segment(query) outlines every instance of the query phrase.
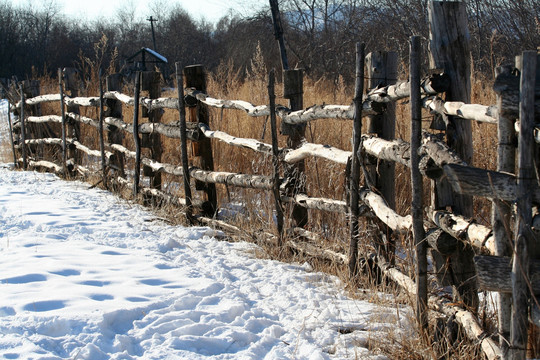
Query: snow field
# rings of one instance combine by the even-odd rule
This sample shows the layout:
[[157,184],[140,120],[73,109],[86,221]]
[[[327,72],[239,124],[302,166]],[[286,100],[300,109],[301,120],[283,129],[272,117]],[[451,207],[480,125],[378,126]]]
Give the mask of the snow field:
[[[312,271],[309,265],[293,265],[254,258],[255,245],[247,243],[229,243],[213,239],[214,230],[204,227],[186,228],[164,224],[143,208],[125,202],[106,192],[79,182],[65,182],[50,174],[10,171],[4,167],[0,171],[0,353],[6,359],[350,359],[381,359],[364,347],[372,337],[383,336],[386,327],[396,327],[396,309],[381,309],[370,303],[347,298],[337,278]],[[401,308],[399,322],[406,324],[409,310]],[[350,334],[341,334],[339,329],[354,329]]]

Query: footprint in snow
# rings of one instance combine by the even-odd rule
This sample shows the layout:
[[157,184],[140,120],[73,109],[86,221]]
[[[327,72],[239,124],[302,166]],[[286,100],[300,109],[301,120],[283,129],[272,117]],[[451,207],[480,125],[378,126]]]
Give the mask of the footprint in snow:
[[33,282],[37,282],[46,281],[47,277],[41,274],[28,274],[26,275],[19,276],[8,278],[2,279],[1,278],[0,283],[7,284],[24,284]]
[[50,301],[31,302],[33,303],[26,304],[23,308],[23,310],[27,311],[40,312],[52,311],[53,310],[61,309],[65,307],[65,302],[60,300],[48,300]]

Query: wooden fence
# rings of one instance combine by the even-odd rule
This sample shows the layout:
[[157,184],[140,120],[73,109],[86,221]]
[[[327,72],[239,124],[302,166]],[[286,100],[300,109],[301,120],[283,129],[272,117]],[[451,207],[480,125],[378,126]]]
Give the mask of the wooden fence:
[[[302,109],[302,70],[284,70],[284,97],[290,99],[289,106],[275,105],[275,74],[269,73],[268,104],[254,105],[245,101],[213,98],[206,90],[204,68],[199,65],[177,68],[178,97],[160,97],[159,72],[141,72],[136,76],[133,96],[121,93],[118,74],[108,75],[105,91],[100,80],[100,95],[93,97],[78,97],[66,71],[59,71],[59,93],[44,95],[28,94],[35,82],[21,83],[18,93],[11,91],[10,102],[19,120],[13,124],[13,159],[23,168],[44,168],[65,177],[96,172],[81,165],[81,152],[100,160],[99,172],[105,187],[114,188],[121,184],[131,186],[134,195],[142,193],[148,202],[164,201],[182,206],[189,222],[217,226],[227,231],[242,232],[237,228],[214,217],[219,207],[216,184],[269,191],[275,204],[276,229],[269,228],[262,236],[270,245],[286,247],[348,266],[352,277],[358,276],[359,217],[368,216],[384,229],[383,233],[412,233],[416,253],[414,279],[404,273],[390,235],[374,243],[377,266],[384,275],[401,286],[415,298],[419,324],[426,329],[429,310],[456,319],[471,339],[478,342],[487,358],[526,358],[529,320],[540,327],[539,307],[535,294],[540,293],[537,233],[540,217],[535,216],[540,199],[538,145],[540,141],[540,64],[537,51],[524,52],[513,67],[500,67],[494,88],[499,101],[494,105],[470,104],[458,98],[471,87],[459,85],[469,74],[459,72],[466,66],[455,66],[455,62],[470,59],[463,54],[450,62],[447,57],[456,49],[443,49],[441,44],[455,39],[438,39],[437,26],[433,26],[430,48],[430,64],[440,69],[420,78],[421,48],[418,36],[411,38],[409,80],[371,83],[364,95],[364,78],[392,79],[396,71],[395,53],[369,53],[366,58],[362,44],[357,46],[356,92],[352,105],[316,105]],[[331,199],[306,195],[303,160],[316,157],[347,166],[348,194],[346,199]],[[208,107],[241,111],[253,118],[271,117],[272,144],[234,136],[210,127]],[[212,155],[212,141],[249,149],[273,158],[273,174],[246,174],[215,171]],[[350,218],[350,246],[348,254],[325,248],[316,240],[321,237],[305,229],[310,209],[347,214]],[[469,125],[471,120],[498,125],[498,168],[492,171],[470,166],[467,150],[472,144]],[[324,119],[340,119],[354,122],[352,151],[307,142],[303,136],[304,124]],[[477,317],[479,290],[498,291],[498,334],[486,334]],[[403,216],[395,211],[394,163],[410,168],[412,182],[411,213]],[[411,110],[411,140],[394,139],[393,104],[400,99],[409,99]],[[430,6],[431,23],[446,28],[464,8],[463,3],[434,2]],[[488,198],[493,201],[493,227],[481,225],[471,218],[471,196]],[[428,288],[428,249],[440,283],[445,286],[449,280],[454,289],[453,302],[432,294]],[[161,162],[161,136],[181,140],[181,165]],[[182,177],[184,198],[176,198],[162,189],[162,173]],[[82,123],[97,128],[101,149],[91,149],[83,144],[78,126]],[[444,130],[437,135],[421,129],[421,109],[426,109],[444,124]],[[37,145],[60,147],[62,156],[56,162],[35,156]],[[55,101],[61,103],[61,115],[38,115],[38,104]],[[179,122],[174,124],[159,123],[162,109],[177,109]],[[62,138],[42,135],[50,132],[35,125],[61,123]],[[426,178],[433,183],[431,205],[424,206],[422,181]],[[293,205],[293,227],[285,230],[283,204]],[[78,107],[97,107],[99,119],[81,116]],[[122,116],[122,105],[134,107],[133,121],[129,124]],[[194,144],[197,166],[189,165],[188,143]],[[278,148],[278,136],[288,136],[287,148]],[[367,134],[362,135],[362,118],[368,119]],[[125,136],[133,137],[134,149],[128,149]],[[149,121],[139,125],[139,108]],[[141,148],[150,148],[151,157],[142,157]],[[150,181],[141,185],[141,168]],[[281,119],[281,135],[277,131],[276,117]],[[126,169],[127,159],[135,162],[133,169]],[[464,30],[460,28],[453,35],[459,38]],[[140,97],[140,90],[148,91],[148,97]],[[202,191],[203,196],[195,196],[193,191]]]

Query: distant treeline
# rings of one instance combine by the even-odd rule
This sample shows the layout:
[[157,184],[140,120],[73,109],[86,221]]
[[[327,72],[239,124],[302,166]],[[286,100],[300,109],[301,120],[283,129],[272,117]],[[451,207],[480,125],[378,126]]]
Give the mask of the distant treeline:
[[[136,14],[134,8],[113,9],[102,19],[84,22],[66,17],[52,1],[36,7],[16,7],[4,0],[0,0],[0,78],[18,77],[23,79],[31,74],[54,74],[57,68],[71,66],[82,68],[90,64],[105,68],[111,65],[119,72],[125,65],[125,59],[144,47],[153,48],[150,22],[145,19],[151,16],[159,21],[154,23],[157,51],[170,60],[164,73],[173,73],[174,62],[185,64],[201,63],[213,71],[222,63],[242,74],[248,69],[256,48],[259,44],[268,67],[280,68],[280,58],[274,37],[270,8],[248,17],[226,15],[215,24],[196,20],[180,7],[163,6],[164,2],[154,2],[154,10],[147,14]],[[397,50],[404,61],[408,53],[408,38],[413,35],[422,35],[427,41],[428,27],[427,0],[282,0],[280,4],[290,65],[304,68],[308,74],[316,78],[324,76],[336,79],[341,75],[348,82],[354,72],[354,42],[365,42],[368,51]],[[468,0],[468,9],[474,70],[490,74],[494,67],[513,58],[516,53],[536,48],[540,43],[540,7],[536,0]]]

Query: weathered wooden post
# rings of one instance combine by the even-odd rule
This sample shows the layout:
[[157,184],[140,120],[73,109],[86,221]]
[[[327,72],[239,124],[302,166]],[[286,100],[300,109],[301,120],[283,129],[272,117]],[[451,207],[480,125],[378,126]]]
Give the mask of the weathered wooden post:
[[67,169],[67,155],[66,132],[66,119],[65,108],[64,97],[63,76],[63,72],[59,67],[58,72],[59,89],[60,95],[60,105],[62,121],[61,127],[62,145],[62,162],[64,177],[67,177],[68,172]]
[[[44,137],[44,129],[49,125],[45,124],[26,123],[26,139],[39,139]],[[24,80],[22,83],[26,98],[32,98],[40,95],[40,80]],[[44,156],[43,146],[35,145],[27,145],[27,152],[31,154],[36,158],[43,158]],[[36,105],[31,105],[26,107],[26,116],[41,116],[41,104]]]
[[356,43],[356,77],[355,84],[354,107],[353,140],[353,148],[351,165],[350,184],[350,222],[351,236],[349,250],[349,276],[354,279],[358,271],[358,261],[359,221],[359,198],[360,160],[357,155],[360,147],[362,126],[362,102],[364,79],[364,68],[365,44]]
[[139,135],[139,97],[140,93],[141,73],[137,71],[135,79],[134,104],[133,127],[133,134],[136,151],[135,165],[134,172],[134,176],[133,193],[134,197],[138,196],[140,176],[141,154],[141,143]]
[[[161,93],[160,80],[161,82],[161,75],[159,72],[151,71],[145,71],[141,73],[141,91],[148,91],[148,97],[151,99],[156,99],[160,97]],[[149,148],[151,153],[151,158],[157,162],[161,162],[162,150],[161,138],[159,133],[155,132],[150,134],[142,134],[141,146],[144,148]],[[150,188],[161,189],[162,182],[161,177],[161,173],[152,171],[152,169],[146,166],[143,166],[143,172],[145,176],[150,176]],[[150,123],[160,123],[162,113],[161,109],[154,109],[149,111],[145,108],[142,108],[142,117],[148,117]]]
[[[123,153],[115,150],[113,155],[110,160],[110,166],[116,173],[119,177],[125,178],[125,157]],[[106,102],[107,109],[104,116],[108,117],[117,118],[122,119],[122,104],[120,100],[107,99]],[[122,131],[113,125],[107,125],[108,132],[107,136],[109,144],[117,144],[122,145],[124,137],[123,131]],[[109,92],[122,90],[122,74],[112,74],[106,77],[106,88]]]
[[[289,106],[291,110],[301,110],[303,107],[303,69],[295,69],[293,70],[285,70],[283,73],[283,81],[284,93],[283,97],[289,100]],[[285,167],[285,191],[286,195],[293,198],[298,194],[306,194],[305,164],[304,159],[293,164],[287,164]],[[281,121],[281,133],[287,136],[287,147],[291,149],[296,149],[301,146],[305,138],[306,124],[292,125]],[[292,218],[296,227],[304,227],[308,221],[308,213],[307,209],[294,203],[292,205]]]
[[272,139],[273,183],[273,192],[275,204],[278,235],[278,245],[280,248],[283,244],[283,228],[284,218],[281,198],[280,196],[279,165],[280,162],[279,157],[279,153],[276,121],[275,98],[275,72],[273,68],[269,74],[268,86],[271,130]]
[[[430,64],[431,68],[443,69],[450,78],[450,88],[446,93],[446,101],[461,101],[465,103],[470,103],[471,84],[470,79],[471,70],[470,59],[470,38],[468,28],[466,6],[466,2],[444,1],[430,1],[428,9],[430,28]],[[456,282],[454,286],[454,296],[456,301],[463,301],[465,305],[475,312],[478,308],[479,300],[473,259],[474,253],[472,246],[459,242],[458,250],[450,257],[450,266]],[[456,119],[449,116],[449,124],[446,130],[446,136],[448,144],[466,163],[472,164],[473,147],[472,142],[472,126],[470,121]],[[432,206],[435,210],[450,207],[454,213],[468,217],[473,216],[472,197],[454,193],[445,179],[435,181],[435,195],[432,201]]]
[[[194,88],[205,93],[206,93],[206,81],[204,69],[203,65],[192,65],[184,68],[185,88]],[[217,211],[217,193],[215,184],[196,181],[196,190],[204,190],[206,198],[203,204],[203,211],[206,216],[213,217]],[[212,150],[211,139],[207,138],[202,138],[197,144],[198,153],[194,153],[195,159],[193,160],[198,160],[200,168],[204,170],[214,171],[214,167]],[[190,121],[209,125],[209,116],[207,106],[198,102],[195,106],[189,107],[189,115]]]
[[[519,82],[519,78],[511,73],[513,67],[507,66],[496,69],[497,74],[494,89],[497,94],[498,118],[498,141],[497,164],[497,171],[511,173],[515,173],[515,149],[516,139],[514,127],[514,123],[515,117],[508,112],[503,105],[505,94],[506,85],[500,87],[500,83]],[[495,240],[496,256],[510,257],[512,253],[512,209],[509,203],[495,198],[492,202],[492,227]],[[512,295],[500,292],[497,300],[498,314],[499,344],[503,353],[507,353],[510,340],[511,308],[512,302]]]
[[[369,53],[366,57],[367,88],[371,89],[379,86],[383,86],[395,84],[397,80],[397,52],[383,52],[379,51]],[[369,157],[368,173],[371,181],[386,201],[390,208],[395,209],[395,163],[391,161],[379,161],[373,157]],[[367,129],[368,133],[375,134],[380,138],[387,140],[394,140],[395,136],[395,102],[390,102],[384,105],[386,108],[384,113],[380,115],[374,115],[368,116]],[[394,261],[395,244],[392,235],[392,230],[382,222],[379,226],[380,232],[380,236],[375,241],[379,246],[378,252],[392,265]]]
[[7,103],[8,109],[7,117],[8,115],[8,121],[10,137],[11,147],[12,149],[14,166],[16,167],[17,165],[17,159],[15,146],[13,134],[13,127],[11,115],[11,103],[8,99]]
[[411,174],[412,196],[411,213],[413,220],[413,234],[416,252],[416,298],[417,302],[416,306],[417,318],[419,324],[422,329],[427,329],[428,322],[427,301],[427,241],[424,240],[425,236],[423,225],[423,181],[419,166],[419,158],[418,151],[421,145],[422,135],[421,99],[420,88],[421,77],[420,72],[421,63],[420,56],[421,51],[420,36],[412,36],[410,46],[410,90],[411,120]]
[[105,152],[104,136],[103,132],[104,114],[104,94],[102,78],[102,72],[100,68],[99,75],[99,95],[100,99],[99,110],[99,140],[101,156],[102,174],[102,179],[103,185],[106,189],[108,188],[107,175],[107,168]]
[[[69,91],[69,96],[72,98],[78,96],[79,88],[79,78],[78,71],[74,68],[63,68],[65,90]],[[80,132],[80,123],[77,121],[68,121],[67,124],[67,131],[66,129],[67,136],[75,140],[81,141]],[[66,156],[70,159],[73,159],[74,165],[81,164],[81,157],[75,146],[68,146],[67,149],[68,155]],[[80,114],[79,105],[67,105],[67,113]]]
[[190,181],[189,164],[188,160],[187,147],[186,120],[185,104],[184,97],[183,78],[179,62],[175,64],[176,68],[176,74],[178,98],[179,111],[180,129],[181,151],[182,170],[183,174],[184,190],[186,205],[186,217],[189,224],[193,224],[194,222],[192,211],[192,197]]
[[526,358],[528,336],[529,294],[530,279],[529,274],[529,253],[533,244],[532,229],[532,206],[530,189],[536,184],[536,179],[534,157],[534,144],[533,133],[535,125],[535,88],[537,51],[525,51],[522,56],[520,91],[520,120],[518,148],[518,165],[515,238],[512,265],[512,289],[513,304],[511,322],[511,339],[509,351],[509,359],[516,360]]
[[23,162],[23,169],[27,171],[27,155],[26,140],[25,117],[25,98],[23,86],[21,83],[19,89],[20,90],[21,100],[20,118],[21,124],[21,142]]

